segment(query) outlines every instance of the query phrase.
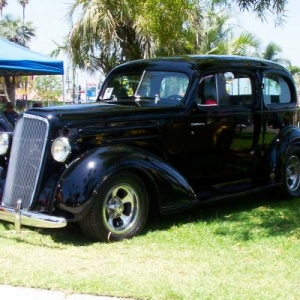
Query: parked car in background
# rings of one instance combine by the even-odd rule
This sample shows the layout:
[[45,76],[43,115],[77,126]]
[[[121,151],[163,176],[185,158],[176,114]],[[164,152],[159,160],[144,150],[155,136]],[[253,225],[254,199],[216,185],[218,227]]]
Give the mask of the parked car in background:
[[43,227],[63,227],[69,222],[79,222],[82,231],[94,240],[103,241],[116,241],[135,236],[142,231],[151,208],[155,208],[162,214],[169,214],[196,207],[204,203],[277,186],[281,186],[292,197],[300,197],[300,129],[296,126],[298,121],[297,94],[292,77],[284,67],[266,60],[234,56],[192,55],[134,61],[118,66],[107,75],[95,104],[34,108],[25,112],[17,122],[13,137],[5,133],[0,134],[0,153],[2,157],[2,182],[0,219],[14,223],[18,231],[21,225]]

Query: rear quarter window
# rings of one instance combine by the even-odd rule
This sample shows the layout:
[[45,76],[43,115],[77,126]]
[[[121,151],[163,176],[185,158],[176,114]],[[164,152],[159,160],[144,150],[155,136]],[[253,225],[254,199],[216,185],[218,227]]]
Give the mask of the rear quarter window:
[[289,80],[280,74],[270,73],[264,75],[263,80],[263,96],[265,105],[276,105],[292,103],[293,102],[292,93],[290,87]]

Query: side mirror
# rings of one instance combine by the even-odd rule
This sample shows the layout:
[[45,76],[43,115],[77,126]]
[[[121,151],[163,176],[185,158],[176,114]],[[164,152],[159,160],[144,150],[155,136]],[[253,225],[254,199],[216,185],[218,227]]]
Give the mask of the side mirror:
[[231,72],[225,72],[223,75],[224,79],[226,83],[226,84],[230,84],[233,83],[234,79],[234,74]]

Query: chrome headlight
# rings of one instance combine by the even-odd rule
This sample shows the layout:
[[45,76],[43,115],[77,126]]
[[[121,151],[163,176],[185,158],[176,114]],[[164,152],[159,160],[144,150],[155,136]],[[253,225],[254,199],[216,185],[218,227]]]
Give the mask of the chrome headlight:
[[64,162],[68,157],[71,152],[71,147],[68,139],[64,137],[60,137],[54,140],[51,148],[51,152],[54,159],[55,160],[59,162]]
[[7,153],[9,146],[9,135],[6,133],[0,133],[0,155],[5,155]]

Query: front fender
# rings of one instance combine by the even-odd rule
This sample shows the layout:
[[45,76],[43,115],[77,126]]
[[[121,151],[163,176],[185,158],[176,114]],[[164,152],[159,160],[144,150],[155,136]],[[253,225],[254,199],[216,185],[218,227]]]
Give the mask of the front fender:
[[126,169],[135,172],[142,177],[151,196],[158,198],[158,204],[163,210],[167,207],[173,207],[177,205],[181,205],[196,201],[196,196],[186,180],[172,167],[160,158],[149,152],[137,148],[126,146],[110,146],[90,150],[70,164],[61,177],[58,188],[58,202],[60,208],[76,214],[81,213],[84,208],[93,201],[93,196],[108,177],[113,175],[117,171]]
[[298,127],[290,125],[291,126],[287,126],[282,129],[274,140],[270,148],[268,157],[269,161],[269,165],[272,173],[276,174],[276,179],[280,179],[281,177],[281,170],[282,164],[284,157],[285,154],[292,145],[299,145],[300,147],[300,130]]

